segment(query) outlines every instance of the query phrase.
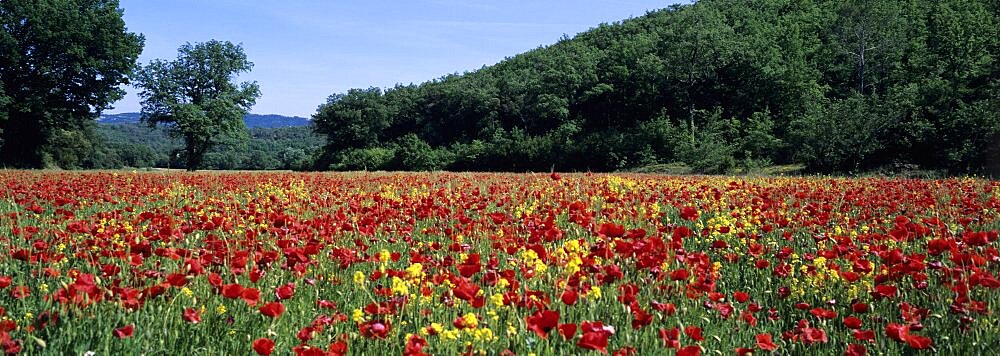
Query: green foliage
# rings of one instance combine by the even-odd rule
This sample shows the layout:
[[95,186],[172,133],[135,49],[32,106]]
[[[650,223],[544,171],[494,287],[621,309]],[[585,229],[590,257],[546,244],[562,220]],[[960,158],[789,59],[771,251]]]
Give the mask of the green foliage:
[[793,131],[792,138],[798,148],[799,159],[812,170],[828,172],[832,171],[857,172],[870,164],[865,164],[872,159],[873,154],[885,147],[877,138],[883,135],[891,121],[877,104],[878,99],[867,99],[858,95],[845,99],[833,99],[822,108],[817,108],[815,112],[793,122]]
[[0,164],[14,167],[37,168],[49,163],[71,168],[80,165],[79,153],[70,151],[86,150],[89,144],[84,137],[87,124],[125,94],[119,84],[125,84],[143,47],[143,36],[127,31],[117,0],[5,0],[0,3],[0,112]]
[[[678,5],[618,23],[604,25],[469,73],[449,75],[426,83],[385,89],[372,88],[334,95],[314,116],[317,132],[328,138],[323,158],[358,160],[357,153],[342,156],[342,152],[382,147],[407,147],[407,161],[396,152],[393,169],[436,169],[522,171],[573,170],[618,170],[682,161],[698,172],[749,171],[763,166],[805,164],[809,171],[848,173],[909,166],[930,170],[945,169],[952,173],[988,173],[990,164],[997,161],[998,121],[998,6],[989,1],[819,1],[815,2],[702,0],[690,5]],[[357,165],[333,163],[333,169],[358,169]]]
[[[249,128],[249,140],[240,144],[216,145],[206,152],[202,166],[206,169],[269,170],[305,170],[311,168],[315,154],[319,153],[323,144],[323,138],[312,132],[311,127],[284,127],[280,128]],[[182,159],[183,141],[170,135],[167,128],[161,127],[151,129],[144,125],[134,124],[118,124],[112,125],[98,124],[92,137],[93,149],[82,159],[79,168],[120,168],[124,167],[143,168],[149,167],[168,168],[182,167],[186,163]]]
[[[387,128],[393,115],[385,100],[380,89],[376,88],[370,88],[365,90],[353,89],[346,94],[338,94],[331,96],[326,104],[320,107],[319,111],[315,116],[317,132],[327,135],[334,149],[363,147],[379,144],[380,133]],[[336,121],[337,125],[332,125],[328,123]]]
[[384,170],[389,168],[389,166],[395,158],[395,150],[390,148],[374,147],[372,148],[352,149],[342,152],[337,166],[331,168],[338,170]]
[[394,164],[398,167],[405,167],[409,170],[422,171],[431,171],[440,170],[450,165],[455,159],[454,155],[446,149],[435,149],[414,134],[409,134],[401,138],[395,145],[395,153]]
[[734,157],[735,148],[730,142],[734,140],[727,136],[738,129],[734,127],[733,120],[723,120],[719,117],[722,111],[718,109],[711,113],[700,113],[697,117],[706,117],[698,120],[705,122],[706,127],[700,128],[691,127],[688,139],[678,141],[677,154],[677,159],[693,169],[694,171],[704,173],[725,173],[733,169],[736,164]]
[[52,166],[70,169],[80,168],[86,156],[92,149],[93,144],[83,130],[75,131],[60,129],[55,129],[51,135],[49,141],[43,154],[46,166]]
[[261,93],[257,84],[246,82],[238,84],[232,83],[237,75],[250,71],[253,65],[247,58],[242,47],[231,43],[214,40],[193,45],[189,44],[180,47],[176,61],[155,60],[139,70],[137,82],[142,100],[142,119],[153,128],[158,124],[166,124],[170,132],[184,141],[184,154],[186,168],[193,171],[200,167],[208,150],[223,139],[245,141],[246,131],[243,119]]

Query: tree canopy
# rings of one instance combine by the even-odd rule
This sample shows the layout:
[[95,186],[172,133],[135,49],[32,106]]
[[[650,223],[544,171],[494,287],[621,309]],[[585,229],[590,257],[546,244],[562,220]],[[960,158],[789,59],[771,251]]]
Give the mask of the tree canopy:
[[118,0],[5,0],[0,3],[0,126],[0,164],[13,167],[34,168],[52,163],[52,157],[70,148],[72,142],[81,150],[89,149],[87,137],[89,127],[100,113],[125,94],[119,85],[127,82],[143,46],[144,36],[127,31]]
[[422,84],[352,90],[331,96],[314,115],[317,131],[329,139],[319,168],[350,169],[558,170],[620,170],[667,162],[683,162],[700,172],[722,172],[738,167],[799,163],[816,172],[846,172],[913,167],[959,173],[987,173],[992,163],[1000,162],[1000,63],[996,58],[1000,35],[1000,6],[994,1],[866,0],[801,2],[789,0],[703,0],[693,4],[679,5],[613,24],[603,24],[591,30],[469,73],[449,75]]
[[170,132],[184,141],[184,155],[188,171],[198,169],[206,152],[214,145],[227,138],[246,140],[246,129],[243,119],[261,93],[256,82],[232,83],[237,75],[250,71],[253,65],[247,58],[242,47],[228,42],[214,40],[202,43],[181,45],[177,59],[173,61],[155,60],[139,70],[137,80],[142,100],[142,120],[154,127],[158,124],[166,124]]

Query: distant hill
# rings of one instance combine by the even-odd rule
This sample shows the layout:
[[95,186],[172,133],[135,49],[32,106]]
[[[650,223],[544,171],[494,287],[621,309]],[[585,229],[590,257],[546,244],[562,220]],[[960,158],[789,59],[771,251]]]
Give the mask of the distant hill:
[[[224,142],[214,147],[206,153],[203,169],[247,170],[301,169],[311,165],[312,157],[316,155],[325,142],[323,137],[317,134],[309,126],[295,126],[293,127],[249,127],[248,132],[249,140],[242,142]],[[183,140],[170,136],[165,127],[150,128],[140,123],[127,123],[123,119],[109,123],[105,122],[96,125],[95,132],[97,136],[93,152],[80,163],[81,168],[161,167],[166,168],[183,166],[183,161],[176,153],[183,148]]]
[[[255,114],[248,114],[244,119],[245,123],[248,128],[271,128],[308,126],[311,122],[309,119],[295,116],[294,117],[272,114],[263,115]],[[96,122],[103,124],[132,124],[139,123],[140,119],[140,113],[132,112],[133,113],[104,114]]]

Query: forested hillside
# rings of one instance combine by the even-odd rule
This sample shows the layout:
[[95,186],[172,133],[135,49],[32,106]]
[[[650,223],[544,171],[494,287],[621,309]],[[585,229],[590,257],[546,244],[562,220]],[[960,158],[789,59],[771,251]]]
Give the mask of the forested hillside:
[[[58,163],[65,168],[107,168],[140,167],[178,168],[184,165],[180,152],[183,147],[181,140],[170,136],[164,128],[151,129],[144,124],[97,124],[90,133],[91,141],[81,141],[90,146],[85,149],[65,148],[69,152],[56,156],[66,160]],[[237,138],[216,147],[206,153],[203,165],[205,169],[257,170],[290,169],[303,169],[309,167],[323,144],[323,137],[316,135],[309,126],[271,128],[263,127],[248,128],[248,139]],[[78,156],[73,152],[87,152]]]
[[319,167],[336,169],[565,170],[621,170],[659,163],[684,162],[699,172],[724,172],[733,168],[792,163],[804,163],[809,171],[846,173],[904,167],[945,170],[951,173],[985,173],[997,162],[1000,133],[1000,67],[997,60],[1000,3],[991,0],[911,1],[761,1],[703,0],[691,5],[676,6],[615,24],[603,24],[591,30],[470,73],[451,75],[418,85],[353,90],[331,96],[314,117],[317,131],[329,138]]

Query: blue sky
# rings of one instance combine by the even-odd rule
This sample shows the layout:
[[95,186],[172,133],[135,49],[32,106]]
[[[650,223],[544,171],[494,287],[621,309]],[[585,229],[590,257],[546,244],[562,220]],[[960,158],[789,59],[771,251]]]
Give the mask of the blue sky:
[[[179,45],[214,39],[242,43],[249,58],[255,65],[251,73],[242,75],[239,80],[255,80],[263,92],[252,113],[310,116],[329,95],[353,88],[390,87],[398,83],[419,83],[451,73],[469,71],[498,62],[506,57],[557,41],[564,34],[573,35],[605,22],[615,22],[668,6],[672,1],[661,0],[553,1],[477,1],[441,0],[412,1],[228,0],[120,0],[129,31],[143,33],[147,41],[139,63],[145,64],[154,58],[175,59]],[[128,95],[107,113],[140,111],[140,104],[134,88],[127,87]]]

